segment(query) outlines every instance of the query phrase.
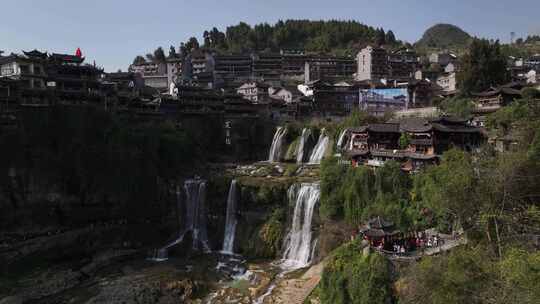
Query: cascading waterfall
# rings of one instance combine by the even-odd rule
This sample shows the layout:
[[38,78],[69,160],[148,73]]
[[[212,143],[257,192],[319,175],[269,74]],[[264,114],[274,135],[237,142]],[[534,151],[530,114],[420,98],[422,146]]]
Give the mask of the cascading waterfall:
[[312,241],[312,220],[315,207],[320,198],[320,187],[318,183],[304,183],[291,186],[288,191],[288,197],[290,202],[295,202],[295,206],[292,224],[290,229],[285,239],[285,250],[282,257],[281,266],[282,270],[264,294],[255,300],[252,304],[262,304],[267,297],[271,295],[273,291],[277,286],[277,282],[287,274],[297,269],[309,266],[313,257],[314,257],[317,240]]
[[237,196],[237,180],[232,180],[229,191],[227,202],[227,207],[226,222],[224,238],[222,252],[226,254],[233,254],[234,250],[234,244],[237,222],[236,214]]
[[304,128],[302,132],[302,133],[299,144],[297,148],[296,154],[297,156],[297,164],[302,164],[304,161],[304,152],[305,146],[307,141],[311,135],[311,130],[306,128]]
[[287,132],[287,128],[283,127],[278,127],[274,136],[272,144],[270,149],[269,156],[269,162],[279,162],[282,154],[282,149],[283,139]]
[[327,149],[330,139],[328,135],[326,134],[326,130],[322,129],[317,143],[310,157],[309,163],[312,164],[320,164],[326,153]]
[[283,256],[283,266],[287,268],[301,268],[309,265],[313,256],[312,245],[312,220],[315,207],[320,198],[320,184],[304,183],[300,185],[293,185],[289,190],[288,194],[291,201],[295,201],[295,206],[292,224],[291,228],[285,240],[285,250]]
[[346,129],[342,131],[338,139],[337,146],[338,149],[342,149],[343,147],[345,135],[346,135],[348,130]]
[[202,249],[208,252],[210,249],[208,241],[206,226],[205,206],[206,200],[206,181],[198,179],[193,180],[189,180],[185,182],[184,187],[187,196],[186,201],[186,226],[184,232],[184,234],[191,230],[192,233],[192,245],[193,249]]
[[[205,206],[206,192],[206,181],[199,179],[194,179],[192,180],[187,180],[184,184],[184,189],[186,194],[185,209],[185,215],[184,226],[176,239],[165,246],[155,251],[152,260],[159,261],[164,261],[168,259],[168,249],[182,242],[185,236],[188,232],[192,232],[192,247],[196,250],[201,249],[207,252],[211,251],[209,246],[206,228]],[[176,191],[177,201],[179,204],[181,193],[179,189]]]

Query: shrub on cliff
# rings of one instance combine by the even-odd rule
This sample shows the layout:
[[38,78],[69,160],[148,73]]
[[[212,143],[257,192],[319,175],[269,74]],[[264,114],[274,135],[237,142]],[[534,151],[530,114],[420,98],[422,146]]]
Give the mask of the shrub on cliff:
[[508,249],[501,260],[492,254],[489,249],[483,246],[474,247],[470,246],[456,249],[449,254],[437,257],[426,257],[416,264],[410,266],[396,285],[399,303],[408,304],[438,303],[442,304],[463,303],[536,303],[540,295],[540,254],[536,252],[529,252],[516,248]]
[[394,162],[388,162],[382,167],[375,171],[363,166],[356,168],[340,165],[337,158],[331,158],[322,162],[321,171],[321,202],[320,213],[323,218],[338,220],[343,219],[350,224],[357,225],[375,216],[381,216],[395,222],[397,226],[405,231],[418,222],[419,212],[417,206],[409,203],[409,190],[411,182],[410,177],[402,172],[398,163]]
[[254,229],[249,230],[246,244],[240,244],[241,254],[249,258],[276,258],[280,253],[285,231],[286,223],[286,219],[284,209],[280,208],[275,208],[264,224],[258,226]]
[[342,304],[346,303],[355,304],[375,304],[386,303],[391,300],[391,291],[390,287],[391,283],[389,265],[388,261],[380,255],[372,253],[365,255],[362,251],[362,247],[358,241],[343,245],[334,251],[331,255],[328,262],[323,271],[321,282],[319,288],[321,303],[326,304]]

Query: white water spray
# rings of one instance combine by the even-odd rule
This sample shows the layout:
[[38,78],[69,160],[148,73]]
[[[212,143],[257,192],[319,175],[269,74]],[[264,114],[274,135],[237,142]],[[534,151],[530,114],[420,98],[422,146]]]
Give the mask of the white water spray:
[[319,184],[302,183],[304,184],[292,186],[289,190],[289,199],[295,202],[295,206],[292,224],[291,228],[285,240],[285,250],[283,256],[283,266],[286,268],[301,268],[309,265],[313,256],[312,245],[312,220],[315,207],[320,198],[320,188]]
[[231,183],[228,196],[227,203],[227,210],[225,231],[222,252],[226,254],[234,254],[234,243],[236,231],[237,221],[236,215],[237,195],[237,181],[233,180]]
[[322,129],[317,143],[310,157],[309,163],[312,164],[320,164],[326,153],[330,139],[328,135],[326,134],[326,130]]
[[[152,260],[159,261],[164,261],[168,259],[168,250],[172,247],[180,243],[184,240],[186,233],[191,232],[192,234],[192,247],[196,250],[201,249],[207,252],[211,252],[208,240],[206,228],[205,202],[206,196],[206,181],[199,179],[192,180],[187,180],[184,184],[184,189],[186,194],[184,227],[183,228],[176,239],[165,246],[155,251]],[[177,188],[177,201],[180,202],[180,192]]]
[[343,147],[345,135],[346,135],[348,130],[346,129],[342,131],[338,139],[337,146],[338,149],[342,149]]
[[274,136],[270,150],[269,155],[269,162],[279,162],[281,158],[282,154],[282,150],[283,140],[285,136],[287,133],[287,128],[283,127],[278,127]]
[[302,133],[299,144],[297,148],[296,154],[297,156],[297,164],[302,164],[304,161],[304,152],[305,146],[307,141],[311,135],[311,130],[306,128],[304,128],[302,132]]

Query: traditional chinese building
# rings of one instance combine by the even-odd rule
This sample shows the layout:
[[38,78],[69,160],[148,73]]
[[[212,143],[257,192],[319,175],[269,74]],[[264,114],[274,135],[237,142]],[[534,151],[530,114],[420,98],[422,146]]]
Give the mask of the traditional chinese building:
[[239,82],[244,82],[252,79],[252,75],[253,63],[251,56],[242,54],[238,54],[234,55],[219,55],[215,56],[215,73],[216,77],[224,81],[225,85],[230,84],[235,84]]
[[453,147],[460,148],[467,151],[471,151],[480,146],[485,140],[481,129],[468,125],[466,120],[447,117],[432,119],[411,118],[395,120],[382,124],[371,124],[366,126],[350,129],[348,133],[349,139],[346,149],[347,154],[351,157],[354,166],[365,165],[377,167],[382,166],[386,161],[393,160],[401,163],[404,171],[413,172],[422,168],[426,165],[436,163],[442,154]]
[[313,102],[315,115],[324,116],[345,116],[351,113],[354,109],[359,107],[359,87],[355,85],[343,82],[344,83],[332,84],[319,80],[308,84],[308,85],[313,92]]
[[406,80],[414,78],[414,74],[417,69],[419,65],[418,59],[418,55],[414,51],[407,49],[401,49],[390,53],[388,56],[388,67],[389,69],[388,74],[390,78],[395,79],[401,79]]
[[254,79],[268,83],[276,84],[280,83],[283,72],[283,59],[281,54],[265,53],[253,53],[252,56],[253,63],[252,64],[252,71]]
[[84,64],[85,59],[80,52],[78,55],[56,54],[48,54],[35,50],[30,52],[23,52],[23,55],[13,54],[0,58],[0,77],[15,80],[19,83],[19,100],[21,104],[28,105],[48,105],[55,102],[64,102],[77,103],[100,99],[100,80],[103,70],[93,65]]
[[307,83],[318,80],[333,82],[344,80],[352,80],[353,76],[356,71],[356,69],[354,58],[326,56],[315,56],[306,61],[305,65],[304,74],[305,78],[303,82]]
[[506,86],[502,86],[498,88],[493,88],[483,92],[474,94],[475,113],[491,113],[496,111],[502,107],[507,105],[513,101],[513,100],[521,98],[521,91],[517,89],[512,87],[512,85],[508,85]]
[[301,51],[293,51],[281,50],[282,60],[282,69],[283,77],[286,78],[300,80],[304,80],[305,65],[307,61],[312,57],[307,55],[306,55]]

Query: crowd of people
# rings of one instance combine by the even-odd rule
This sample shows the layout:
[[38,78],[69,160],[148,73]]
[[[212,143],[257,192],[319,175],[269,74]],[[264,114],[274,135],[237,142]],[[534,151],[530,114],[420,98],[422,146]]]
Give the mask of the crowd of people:
[[368,241],[371,246],[381,251],[396,254],[404,254],[428,248],[436,248],[442,246],[444,243],[444,239],[438,234],[433,234],[429,235],[425,232],[419,232],[415,233],[403,234],[402,233],[390,236],[386,236],[378,238],[370,237],[363,234],[359,234],[364,240]]

